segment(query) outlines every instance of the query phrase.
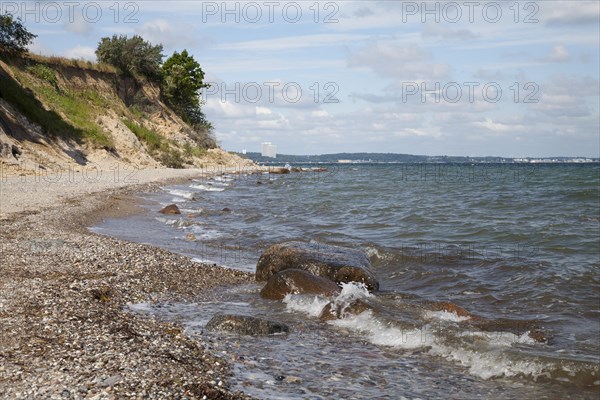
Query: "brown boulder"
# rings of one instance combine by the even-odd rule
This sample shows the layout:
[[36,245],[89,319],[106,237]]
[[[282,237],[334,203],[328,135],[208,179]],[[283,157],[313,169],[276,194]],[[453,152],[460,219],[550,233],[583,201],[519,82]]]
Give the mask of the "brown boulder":
[[177,205],[173,204],[169,205],[160,210],[159,213],[170,215],[177,215],[181,214],[181,213]]
[[286,269],[271,276],[266,284],[260,292],[261,297],[269,299],[274,299],[279,300],[284,298],[286,294],[301,294],[305,293],[312,294],[318,294],[326,296],[331,296],[339,292],[339,288],[336,283],[326,278],[320,277],[299,269]]
[[256,275],[256,281],[265,281],[278,272],[287,269],[299,269],[304,270],[314,275],[324,277],[339,283],[356,282],[364,283],[369,290],[378,290],[379,286],[378,282],[371,271],[371,265],[367,256],[362,251],[317,243],[285,242],[269,247],[261,256],[257,264]]
[[273,168],[269,168],[268,172],[271,174],[289,174],[290,172],[291,171],[287,168],[283,167],[275,167]]
[[358,315],[365,311],[370,310],[376,309],[370,304],[361,299],[356,299],[349,304],[345,305],[336,304],[332,302],[328,303],[323,309],[319,317],[320,321],[327,321],[337,319],[341,319],[346,317],[350,315]]

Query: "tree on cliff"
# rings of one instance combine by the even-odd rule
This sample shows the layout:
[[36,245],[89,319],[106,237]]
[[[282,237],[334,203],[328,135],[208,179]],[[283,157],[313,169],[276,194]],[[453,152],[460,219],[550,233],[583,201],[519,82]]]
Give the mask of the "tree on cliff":
[[187,122],[197,128],[201,126],[209,131],[212,127],[205,117],[201,109],[201,104],[199,90],[209,86],[204,81],[204,72],[197,61],[185,50],[180,53],[176,52],[163,64],[162,69],[163,81],[162,92],[165,99],[174,110]]
[[27,50],[27,46],[38,36],[33,34],[26,29],[19,18],[15,19],[11,14],[7,14],[3,15],[0,15],[0,52],[21,53]]
[[161,65],[163,57],[163,45],[157,45],[155,46],[148,42],[138,35],[129,38],[125,35],[113,35],[112,38],[106,37],[102,38],[95,53],[97,57],[98,62],[110,64],[116,67],[125,73],[142,75],[154,81],[161,81]]

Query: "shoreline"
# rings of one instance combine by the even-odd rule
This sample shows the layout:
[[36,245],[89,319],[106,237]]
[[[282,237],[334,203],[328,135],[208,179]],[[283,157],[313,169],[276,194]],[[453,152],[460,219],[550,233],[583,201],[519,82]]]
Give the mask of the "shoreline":
[[195,262],[190,259],[152,246],[133,243],[90,232],[87,228],[105,218],[123,217],[141,211],[135,193],[157,189],[163,185],[185,181],[207,175],[188,170],[148,170],[142,182],[131,185],[120,182],[94,186],[78,181],[63,191],[59,185],[20,209],[15,206],[35,193],[17,178],[0,182],[0,241],[0,328],[3,334],[0,340],[0,398],[22,398],[64,396],[68,398],[160,398],[169,397],[242,399],[248,397],[242,393],[233,393],[227,390],[230,373],[227,360],[216,357],[211,344],[199,338],[189,339],[179,325],[125,311],[126,304],[134,302],[192,301],[203,293],[221,286],[245,283],[252,279],[252,274]]

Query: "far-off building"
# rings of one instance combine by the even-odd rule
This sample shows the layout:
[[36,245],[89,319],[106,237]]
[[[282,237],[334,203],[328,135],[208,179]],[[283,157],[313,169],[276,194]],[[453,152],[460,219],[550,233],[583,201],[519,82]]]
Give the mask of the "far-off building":
[[261,144],[261,155],[264,157],[276,158],[277,149],[276,145],[274,145],[270,142],[265,142]]

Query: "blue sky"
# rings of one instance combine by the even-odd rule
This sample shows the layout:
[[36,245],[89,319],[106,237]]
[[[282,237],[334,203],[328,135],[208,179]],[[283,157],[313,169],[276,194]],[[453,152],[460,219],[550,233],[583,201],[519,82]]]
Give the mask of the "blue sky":
[[40,53],[94,60],[94,50],[101,37],[115,34],[139,34],[154,44],[163,43],[166,55],[186,49],[200,62],[212,87],[205,95],[205,112],[214,125],[219,142],[227,150],[259,151],[261,142],[270,141],[277,145],[279,154],[317,154],[337,152],[391,152],[434,155],[567,156],[600,157],[599,72],[600,10],[598,1],[431,1],[252,1],[248,2],[196,1],[113,1],[0,2],[0,10],[20,15],[30,30],[39,35],[31,50]]

